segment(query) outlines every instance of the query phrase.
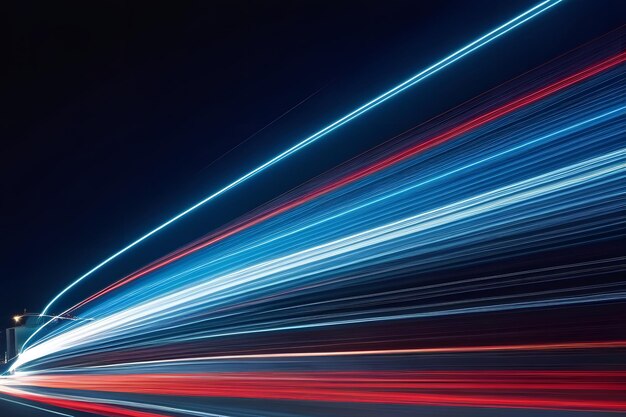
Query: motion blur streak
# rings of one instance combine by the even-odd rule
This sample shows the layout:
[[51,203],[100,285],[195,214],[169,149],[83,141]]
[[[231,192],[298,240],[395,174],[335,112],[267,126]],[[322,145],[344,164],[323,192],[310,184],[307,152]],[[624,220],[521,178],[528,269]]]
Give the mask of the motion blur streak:
[[321,372],[299,373],[293,372],[247,373],[177,374],[72,376],[26,378],[25,383],[32,386],[81,390],[183,396],[255,398],[368,403],[416,404],[584,410],[626,411],[626,372],[500,371],[465,372],[459,371],[419,372],[403,371],[388,372]]
[[0,393],[35,403],[110,416],[289,417],[462,416],[595,416],[626,412],[626,329],[622,320],[626,301],[626,257],[623,252],[626,166],[625,124],[626,120],[623,37],[623,33],[589,44],[434,119],[288,193],[229,225],[95,294],[75,308],[77,314],[94,320],[60,320],[39,334],[12,364],[12,374],[0,379]]
[[64,413],[51,410],[36,406],[18,401],[11,400],[6,398],[0,398],[0,400],[14,404],[19,404],[20,406],[24,406],[30,408],[36,409],[40,411],[42,411],[53,414],[68,417],[74,417],[69,414]]
[[303,148],[317,141],[328,134],[400,93],[447,67],[457,61],[497,39],[512,30],[546,11],[561,2],[563,0],[545,0],[461,48],[416,74],[412,77],[359,107],[269,160],[210,195],[201,201],[183,211],[110,256],[75,280],[52,299],[43,310],[41,314],[46,314],[53,304],[64,294],[80,282],[119,256],[186,215],[242,183]]
[[130,366],[151,364],[163,364],[177,362],[184,362],[233,359],[252,359],[314,357],[351,356],[376,355],[395,355],[437,353],[465,353],[509,351],[540,351],[578,349],[589,349],[626,348],[626,341],[609,341],[607,342],[581,342],[546,344],[510,345],[478,346],[448,347],[386,350],[341,351],[306,352],[290,353],[278,353],[216,356],[211,357],[183,358],[167,360],[137,362],[90,367],[89,369],[118,367],[123,366]]
[[335,182],[309,193],[298,199],[287,202],[271,211],[247,220],[241,224],[233,226],[206,240],[169,256],[115,283],[96,293],[64,312],[64,314],[68,313],[103,295],[132,281],[186,256],[269,219],[321,196],[402,161],[428,149],[460,136],[496,119],[548,96],[593,76],[626,60],[626,53],[621,53],[593,66],[525,96],[512,101],[505,105],[459,125],[439,135],[399,153],[386,158],[349,175]]
[[17,397],[47,404],[51,406],[56,406],[77,411],[93,413],[115,417],[165,417],[165,415],[133,410],[102,404],[96,404],[91,402],[70,400],[62,398],[56,398],[37,394],[33,394],[18,390],[5,388],[0,391]]

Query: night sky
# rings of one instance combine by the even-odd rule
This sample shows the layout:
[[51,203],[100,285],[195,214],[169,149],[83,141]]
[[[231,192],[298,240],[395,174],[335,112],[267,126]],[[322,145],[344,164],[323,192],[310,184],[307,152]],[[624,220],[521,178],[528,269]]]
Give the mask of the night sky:
[[[67,284],[112,253],[222,185],[482,33],[536,3],[531,1],[418,2],[414,1],[264,2],[213,1],[159,2],[12,2],[3,5],[3,30],[0,125],[2,142],[2,228],[0,322],[9,326],[9,317],[25,308],[37,312]],[[66,307],[124,275],[397,134],[619,26],[626,12],[625,1],[580,1],[572,0],[437,76],[308,149],[215,201],[111,264],[77,288],[59,305]]]

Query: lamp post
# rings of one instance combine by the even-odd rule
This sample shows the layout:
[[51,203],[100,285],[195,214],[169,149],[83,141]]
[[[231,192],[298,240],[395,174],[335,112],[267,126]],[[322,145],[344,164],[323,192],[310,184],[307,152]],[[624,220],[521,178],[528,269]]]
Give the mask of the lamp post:
[[43,317],[55,319],[59,320],[80,321],[91,321],[95,319],[91,318],[84,318],[66,315],[61,316],[57,316],[45,314],[35,313],[28,313],[24,312],[23,314],[13,316],[13,319],[16,324],[19,324],[23,318],[28,317]]

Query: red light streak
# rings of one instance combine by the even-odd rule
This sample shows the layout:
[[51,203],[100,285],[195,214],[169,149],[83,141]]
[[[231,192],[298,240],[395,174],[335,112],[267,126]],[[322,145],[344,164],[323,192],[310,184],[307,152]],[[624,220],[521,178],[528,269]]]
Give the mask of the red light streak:
[[[85,375],[59,376],[28,376],[19,378],[19,385],[56,388],[156,395],[245,398],[286,400],[391,404],[507,408],[521,408],[575,410],[626,411],[626,371],[556,371],[478,370],[469,371],[287,372],[261,372],[186,374]],[[46,399],[46,404],[63,406],[61,400]],[[141,414],[119,414],[123,416],[144,416]]]
[[474,118],[414,146],[387,157],[358,171],[354,172],[335,182],[331,183],[291,201],[283,204],[274,209],[226,229],[202,242],[173,254],[123,278],[86,298],[63,313],[68,313],[118,288],[177,260],[281,214],[349,184],[353,183],[367,176],[383,170],[389,167],[476,129],[486,124],[558,92],[616,66],[626,61],[626,52],[622,52],[585,69],[535,91],[479,116]]

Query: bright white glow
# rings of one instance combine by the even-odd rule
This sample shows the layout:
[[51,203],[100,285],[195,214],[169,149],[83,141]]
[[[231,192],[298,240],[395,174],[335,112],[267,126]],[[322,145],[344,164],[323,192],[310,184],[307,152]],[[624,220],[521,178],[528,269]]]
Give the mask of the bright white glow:
[[[15,369],[29,362],[64,350],[68,350],[85,344],[98,343],[117,338],[121,334],[127,334],[147,326],[153,326],[160,321],[167,321],[173,316],[193,308],[197,308],[220,299],[223,294],[254,281],[271,280],[274,284],[302,278],[305,274],[302,268],[308,265],[339,257],[388,242],[491,212],[503,210],[509,207],[551,194],[561,193],[590,181],[624,172],[626,165],[623,161],[626,154],[625,148],[610,153],[496,189],[465,199],[319,245],[234,271],[167,294],[73,329],[33,346],[22,353],[10,369]],[[324,268],[339,268],[344,264],[337,262]],[[320,273],[320,269],[316,269],[315,273]]]

